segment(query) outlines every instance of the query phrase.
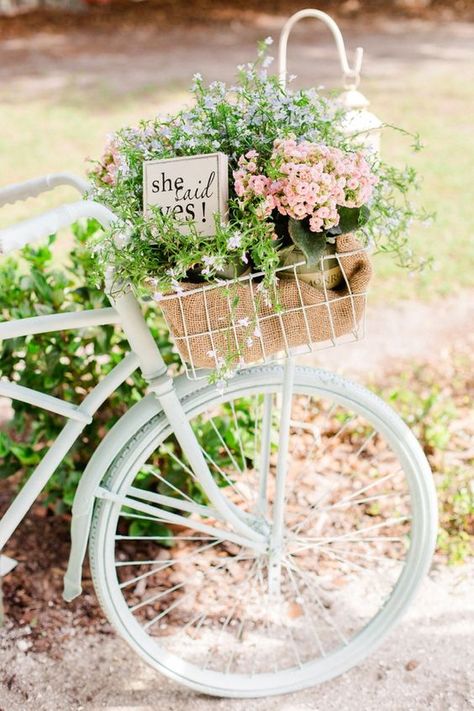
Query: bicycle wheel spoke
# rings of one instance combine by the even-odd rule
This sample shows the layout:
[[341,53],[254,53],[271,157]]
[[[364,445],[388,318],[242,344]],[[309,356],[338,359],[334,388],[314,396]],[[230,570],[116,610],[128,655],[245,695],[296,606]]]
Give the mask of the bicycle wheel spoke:
[[[242,618],[237,630],[236,635],[238,641],[242,636],[244,628],[249,616],[248,606],[247,606],[245,614]],[[229,673],[235,654],[235,645],[225,668],[225,673]],[[252,579],[250,573],[247,579],[247,587],[250,580]],[[252,576],[255,567],[255,565],[252,569]]]
[[[104,551],[105,568],[94,575],[110,608],[117,611],[124,635],[140,646],[154,665],[204,691],[265,695],[277,689],[292,690],[294,683],[307,685],[353,657],[359,660],[368,648],[367,640],[378,640],[404,606],[403,598],[427,557],[409,554],[412,545],[418,552],[430,505],[426,497],[427,476],[418,486],[415,450],[412,458],[404,455],[410,444],[401,425],[367,393],[363,404],[357,401],[361,390],[349,384],[332,388],[335,381],[315,371],[314,380],[297,368],[292,379],[283,376],[283,368],[273,367],[264,385],[258,383],[257,371],[248,376],[249,387],[240,388],[238,375],[220,395],[205,385],[183,398],[191,429],[217,488],[211,497],[191,470],[184,438],[180,446],[163,417],[156,419],[156,435],[149,425],[117,461],[105,487],[99,488],[93,549]],[[239,535],[227,521],[227,509],[240,517]],[[272,448],[279,433],[278,455]],[[278,410],[286,404],[278,427]],[[222,495],[224,505],[220,506],[216,492]]]
[[237,462],[234,456],[225,441],[215,423],[214,418],[210,417],[209,421],[221,444],[225,450],[227,455],[231,461],[236,470],[241,474],[243,474],[243,470]]
[[290,567],[285,560],[284,563],[296,594],[296,600],[301,602],[305,617],[316,641],[320,653],[324,658],[326,655],[324,648],[319,635],[317,632],[313,619],[309,611],[301,590]]
[[235,427],[235,433],[239,448],[241,458],[242,462],[242,467],[241,472],[244,473],[246,469],[246,458],[244,452],[238,421],[235,409],[235,404],[233,400],[230,401],[230,406]]
[[259,478],[259,484],[257,498],[256,510],[262,515],[267,514],[267,494],[268,478],[270,463],[270,457],[272,426],[273,394],[265,394],[263,402],[262,425],[261,430],[260,453],[258,466]]
[[[131,535],[116,535],[114,540],[125,540],[158,541],[163,540],[170,541],[170,536],[155,536],[151,535],[147,536]],[[178,541],[206,541],[215,540],[215,538],[208,537],[204,536],[182,536],[174,534],[171,536],[174,543]]]
[[320,595],[317,591],[317,585],[311,580],[306,572],[302,570],[292,561],[288,561],[288,565],[293,569],[295,573],[301,577],[307,588],[312,590],[312,593],[320,611],[321,616],[328,626],[334,630],[342,642],[346,645],[348,644],[348,639],[342,632],[327,611],[321,599]]
[[[400,473],[400,468],[397,471],[370,483],[347,496],[338,502],[339,504],[351,501],[355,497],[367,491],[376,486],[386,482],[392,479]],[[295,535],[316,515],[323,509],[318,507],[322,500],[318,500],[310,509],[303,521],[291,528],[294,530]],[[324,495],[324,499],[328,497],[331,492],[329,491]]]
[[[173,603],[165,610],[161,612],[151,620],[144,625],[143,624],[144,629],[148,629],[157,622],[162,619],[177,607],[187,601],[192,596],[197,594],[196,590],[192,590],[181,597]],[[220,570],[230,563],[227,559],[211,570],[207,573],[211,576],[216,574]],[[174,563],[181,563],[184,558],[180,558]],[[243,561],[243,556],[238,559]],[[235,560],[232,556],[229,560]]]
[[[203,664],[203,669],[207,669],[210,655],[218,650],[222,638],[225,630],[232,620],[239,605],[243,601],[236,595],[236,591],[233,592],[236,598],[233,606],[225,618],[223,624],[217,631],[217,638],[208,652]],[[257,560],[255,560],[246,577],[238,586],[240,588],[243,584],[247,583],[252,576],[254,571],[257,566]]]
[[229,476],[214,460],[208,453],[205,448],[201,446],[201,450],[204,456],[222,477],[238,496],[242,496],[248,503],[250,500],[247,494],[241,490],[241,489]]
[[[350,554],[351,556],[364,559],[369,561],[380,562],[385,562],[389,560],[400,564],[402,562],[397,558],[395,558],[389,555],[380,556],[363,553],[360,553],[351,549]],[[343,553],[347,549],[340,549],[332,545],[329,550],[341,551],[339,552]]]
[[173,461],[196,481],[197,481],[196,476],[190,467],[183,462],[171,449],[170,447],[162,446],[161,449],[164,452],[169,456],[170,456]]
[[[209,549],[214,547],[220,543],[220,541],[215,541],[207,545],[201,547],[197,550],[192,552],[178,560],[167,561],[153,569],[133,578],[123,582],[118,586],[122,589],[138,582],[143,579],[162,571],[163,570],[174,565],[178,562],[181,562],[185,559],[189,559],[193,557],[198,553],[201,553]],[[139,562],[143,564],[143,560]],[[157,561],[152,561],[153,563]]]
[[160,474],[157,473],[155,467],[144,467],[143,470],[149,472],[154,477],[174,491],[179,494],[189,502],[194,503],[194,500],[188,495],[180,489],[167,479]]
[[[371,503],[377,501],[386,500],[395,497],[401,498],[401,494],[398,492],[391,492],[389,493],[375,495],[359,499],[349,499],[347,498],[336,503],[320,508],[319,511],[320,513],[325,512],[336,509],[346,506],[359,506],[367,503]],[[408,493],[403,496],[408,496]]]
[[[356,537],[359,536],[368,531],[380,530],[385,527],[393,526],[400,523],[410,520],[411,516],[402,516],[375,524],[367,527],[336,536],[322,537],[316,538],[315,541],[319,541],[323,544],[341,540],[356,540]],[[382,536],[380,540],[385,540]]]
[[134,612],[146,605],[151,604],[182,588],[185,584],[184,582],[176,585],[164,591],[151,596],[140,602],[130,607],[130,611]]

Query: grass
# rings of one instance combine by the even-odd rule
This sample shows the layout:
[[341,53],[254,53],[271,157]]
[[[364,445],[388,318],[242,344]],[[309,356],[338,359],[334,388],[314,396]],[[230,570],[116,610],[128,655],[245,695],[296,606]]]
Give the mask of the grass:
[[[375,263],[377,273],[371,298],[379,302],[418,297],[428,299],[454,293],[460,289],[474,286],[472,265],[474,261],[474,205],[468,197],[469,188],[474,182],[474,143],[470,138],[470,108],[474,103],[474,70],[468,66],[454,73],[441,64],[441,68],[413,72],[401,82],[386,84],[381,80],[365,82],[363,89],[372,100],[372,110],[388,123],[399,125],[422,135],[426,150],[410,156],[410,140],[386,128],[383,138],[383,153],[386,158],[402,164],[407,159],[414,163],[423,179],[420,201],[428,210],[437,212],[436,222],[428,228],[415,227],[412,236],[413,244],[421,254],[434,256],[434,269],[409,278],[386,254],[377,256]],[[48,172],[63,170],[85,173],[85,158],[99,156],[107,133],[121,126],[134,123],[164,107],[183,103],[187,95],[183,85],[168,83],[159,89],[148,86],[124,94],[99,82],[82,89],[74,84],[49,98],[35,97],[27,99],[0,93],[3,109],[0,113],[0,147],[1,183],[5,184]],[[71,191],[65,189],[36,201],[4,208],[0,215],[0,227],[48,208],[62,199],[76,199]],[[68,239],[63,239],[63,251],[68,249]]]
[[[416,167],[422,179],[420,201],[428,211],[436,212],[436,219],[428,228],[416,227],[411,236],[413,245],[419,252],[434,257],[434,268],[415,279],[400,279],[400,273],[391,260],[384,256],[379,258],[377,264],[377,297],[381,300],[395,298],[432,297],[455,293],[461,287],[474,287],[474,277],[472,266],[474,262],[474,203],[469,197],[469,186],[474,182],[474,144],[472,137],[471,107],[474,103],[474,84],[463,75],[437,71],[433,76],[421,74],[408,78],[403,90],[393,92],[376,85],[369,85],[366,93],[373,98],[372,107],[383,120],[421,134],[425,150],[407,157]],[[387,129],[383,141],[383,152],[386,159],[400,163],[400,152],[406,158],[404,145],[408,146],[409,140]]]
[[437,488],[439,515],[438,552],[451,564],[461,563],[474,554],[474,482],[472,476],[474,457],[472,446],[474,431],[474,421],[471,406],[474,389],[471,364],[474,351],[474,340],[470,338],[459,342],[441,354],[436,363],[413,363],[405,370],[398,370],[384,376],[383,383],[374,383],[373,387],[404,419],[417,437],[429,461]]

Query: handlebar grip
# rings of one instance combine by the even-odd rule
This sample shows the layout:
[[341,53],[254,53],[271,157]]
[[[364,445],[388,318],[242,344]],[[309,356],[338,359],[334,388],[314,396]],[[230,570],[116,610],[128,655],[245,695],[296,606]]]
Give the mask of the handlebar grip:
[[90,187],[86,180],[69,173],[56,173],[28,180],[23,182],[10,185],[0,189],[0,207],[4,205],[37,196],[42,193],[53,189],[58,186],[67,185],[74,187],[79,193],[84,194]]
[[79,201],[64,205],[49,211],[37,217],[23,221],[6,229],[0,230],[0,254],[6,254],[38,241],[43,238],[55,233],[61,228],[69,226],[81,218],[94,218],[104,227],[110,225],[116,218],[110,210],[101,204],[91,201]]

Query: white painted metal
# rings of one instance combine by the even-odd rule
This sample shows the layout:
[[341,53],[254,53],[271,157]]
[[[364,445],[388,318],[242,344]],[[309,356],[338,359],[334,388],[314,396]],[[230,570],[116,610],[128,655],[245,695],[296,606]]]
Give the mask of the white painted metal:
[[[345,287],[337,292],[329,291],[324,280],[322,292],[324,299],[312,305],[305,302],[302,291],[298,269],[305,262],[300,262],[287,266],[279,267],[275,270],[279,279],[291,278],[297,287],[298,301],[290,307],[282,305],[279,315],[282,343],[280,352],[267,352],[264,335],[268,319],[275,319],[272,315],[265,315],[259,307],[259,299],[256,295],[252,301],[254,311],[249,316],[254,338],[258,340],[262,355],[260,362],[280,360],[336,346],[341,343],[360,340],[364,335],[365,322],[362,314],[358,321],[355,308],[350,309],[352,317],[347,333],[336,336],[335,317],[335,310],[340,308],[341,302],[351,307],[355,296],[359,302],[363,302],[361,311],[365,313],[365,303],[367,296],[367,289],[353,293],[350,282],[343,268],[341,257],[360,255],[371,250],[372,244],[346,252],[324,255],[320,259],[319,270],[321,274],[325,272],[325,262],[337,260],[341,269],[342,282]],[[205,335],[213,345],[217,335],[221,341],[223,336],[233,338],[237,350],[242,350],[242,341],[239,345],[238,333],[242,334],[242,327],[233,311],[226,287],[218,283],[199,285],[180,294],[169,294],[162,297],[161,302],[172,300],[177,301],[180,308],[183,330],[183,335],[172,335],[179,348],[184,342],[187,355],[184,365],[189,378],[195,380],[208,379],[210,369],[204,368],[194,362],[192,342],[188,332],[193,332],[193,339]],[[205,314],[205,329],[199,334],[187,326],[192,314],[188,312],[187,299],[202,295]],[[316,311],[322,308],[327,311],[329,336],[325,341],[314,341],[311,335],[310,323]],[[228,319],[221,323],[214,323],[209,307],[207,293],[217,290],[219,297],[228,301]],[[295,347],[290,346],[286,325],[295,316],[302,317],[305,324],[301,338],[301,344]],[[257,295],[261,272],[251,272],[235,279]],[[219,368],[219,349],[213,348],[208,354],[215,368]]]
[[[137,356],[141,370],[146,380],[150,382],[166,375],[167,369],[156,343],[152,336],[144,318],[142,311],[133,293],[129,291],[115,298],[109,297],[119,318],[132,350]],[[170,380],[170,387],[173,382]]]
[[192,526],[192,528],[215,538],[221,541],[228,541],[246,547],[253,549],[259,552],[263,552],[266,546],[264,541],[256,542],[232,532],[232,531],[203,524],[194,520],[190,523],[189,519],[156,506],[152,506],[137,499],[116,494],[106,489],[99,487],[96,494],[97,498],[114,502],[115,503],[159,518],[174,525],[185,525]]
[[276,478],[276,488],[273,505],[272,528],[270,538],[269,570],[268,581],[270,595],[280,595],[282,549],[284,530],[286,480],[288,464],[288,452],[291,411],[293,396],[295,368],[294,359],[288,358],[285,363],[283,382],[282,387],[279,426],[279,439]]
[[59,186],[70,186],[76,189],[79,193],[84,194],[90,187],[89,183],[83,179],[70,173],[62,172],[31,179],[21,183],[11,184],[0,189],[0,206],[25,200],[51,190]]
[[108,208],[92,201],[80,201],[60,206],[32,219],[23,221],[0,231],[0,254],[7,254],[55,233],[65,227],[69,226],[84,217],[97,219],[102,226],[108,226],[115,218]]
[[70,419],[75,420],[84,424],[89,424],[92,418],[81,411],[80,407],[51,396],[20,385],[7,380],[0,379],[0,396],[13,399],[45,409]]
[[195,514],[225,521],[215,509],[195,503],[192,499],[188,500],[183,500],[174,496],[167,496],[150,491],[134,487],[130,487],[128,493],[131,497],[157,504],[163,507],[172,508],[186,512],[186,513]]
[[260,451],[259,474],[259,494],[257,508],[257,512],[263,515],[267,513],[267,493],[268,475],[270,460],[272,421],[273,398],[272,394],[265,394],[263,404]]
[[[91,537],[91,561],[95,584],[106,613],[118,631],[147,662],[166,675],[202,693],[232,697],[258,697],[295,691],[329,679],[358,664],[373,651],[406,610],[429,566],[436,538],[437,506],[432,476],[421,448],[402,420],[381,400],[362,387],[328,372],[307,368],[297,368],[295,374],[294,391],[306,395],[319,395],[362,415],[389,444],[405,473],[410,489],[412,522],[409,552],[402,572],[390,596],[365,628],[335,651],[298,667],[256,674],[222,673],[203,668],[167,651],[156,636],[150,637],[128,608],[117,581],[114,549],[115,535],[120,504],[113,501],[102,501],[95,513]],[[172,430],[165,418],[158,417],[137,431],[130,420],[130,441],[123,454],[111,468],[111,474],[106,480],[107,490],[123,496],[140,466],[157,446],[169,436]],[[261,366],[240,373],[229,385],[225,398],[242,397],[281,392],[284,384],[283,369],[275,366]],[[221,398],[212,386],[197,391],[183,402],[187,418],[191,419],[208,409],[212,411]]]
[[33,317],[0,323],[0,340],[57,331],[86,328],[103,325],[119,324],[120,318],[115,309],[109,308],[62,313]]
[[187,421],[173,385],[173,380],[166,375],[167,369],[156,344],[149,331],[138,303],[132,293],[129,292],[112,301],[120,316],[123,328],[132,349],[137,354],[143,374],[149,383],[149,390],[155,393],[165,414],[172,426],[177,439],[185,453],[191,467],[217,511],[225,517],[237,532],[255,541],[262,541],[262,534],[251,529],[238,511],[234,510],[222,495],[217,484],[211,474],[205,458]]
[[315,9],[303,9],[290,17],[286,22],[280,34],[279,47],[279,77],[281,83],[284,87],[286,83],[287,65],[287,46],[290,33],[296,23],[305,18],[314,18],[320,20],[329,28],[333,35],[336,45],[346,88],[356,88],[359,82],[363,56],[363,51],[362,47],[357,47],[353,66],[350,66],[347,57],[343,36],[337,24],[330,16],[323,12]]
[[15,559],[4,555],[0,555],[0,578],[5,576],[15,568],[18,563]]
[[[135,405],[122,416],[93,453],[79,482],[73,502],[71,528],[71,546],[67,569],[64,579],[64,588],[63,597],[66,601],[70,601],[81,594],[82,567],[87,545],[96,492],[103,479],[110,464],[120,452],[127,441],[130,429],[139,428],[160,414],[161,410],[159,403],[153,393],[149,395]],[[190,381],[184,378],[177,378],[177,388],[180,393],[180,385],[184,384],[189,387]]]
[[[0,551],[4,546],[6,542],[24,517],[55,471],[85,427],[87,423],[70,420],[65,426],[54,443],[33,472],[0,521]],[[137,368],[137,361],[134,354],[125,358],[107,375],[85,399],[81,405],[82,412],[92,416],[103,403],[126,379]]]
[[43,458],[3,516],[0,522],[0,550],[2,550],[5,544],[26,514],[74,443],[85,427],[85,423],[70,420],[65,426],[50,449]]

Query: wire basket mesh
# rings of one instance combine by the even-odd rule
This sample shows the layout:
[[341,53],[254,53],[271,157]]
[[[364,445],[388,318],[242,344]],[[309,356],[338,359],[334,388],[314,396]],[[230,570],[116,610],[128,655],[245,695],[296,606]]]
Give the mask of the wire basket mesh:
[[[221,372],[252,364],[311,352],[315,350],[335,346],[339,343],[359,340],[364,336],[367,292],[371,274],[371,267],[367,248],[363,247],[351,236],[338,237],[336,254],[321,256],[317,270],[312,271],[310,279],[304,272],[304,262],[278,268],[276,284],[269,288],[265,286],[262,273],[252,273],[231,281],[224,281],[203,285],[183,283],[178,293],[167,295],[160,302],[168,327],[190,378],[195,379],[206,377],[209,369]],[[335,277],[333,265],[336,259],[339,272],[339,283],[330,289]]]

